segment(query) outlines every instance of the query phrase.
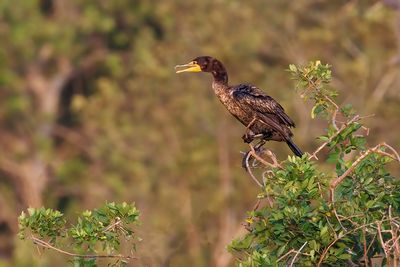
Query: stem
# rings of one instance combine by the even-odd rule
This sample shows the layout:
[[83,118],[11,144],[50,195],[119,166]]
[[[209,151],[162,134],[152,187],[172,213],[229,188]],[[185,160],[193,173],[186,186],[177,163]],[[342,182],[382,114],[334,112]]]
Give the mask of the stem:
[[317,148],[309,158],[310,159],[314,158],[318,160],[317,156],[316,155],[327,145],[342,132],[348,127],[351,123],[359,121],[362,118],[358,115],[356,115],[350,120],[342,125],[340,129],[337,129],[337,132],[333,135],[325,142]]
[[[387,143],[381,143],[372,148],[369,149],[365,152],[358,158],[354,161],[352,165],[340,176],[333,180],[330,185],[330,200],[333,204],[334,200],[334,191],[339,184],[352,172],[353,172],[357,165],[361,163],[367,156],[374,153],[389,157],[400,162],[400,157],[398,157],[398,153],[391,147],[386,144]],[[394,154],[394,155],[388,153],[380,150],[378,150],[382,147],[386,147],[390,149],[391,149]]]
[[297,257],[301,251],[306,245],[308,242],[307,240],[300,248],[296,253],[291,262],[289,266],[290,267],[292,267]]
[[30,237],[34,243],[42,247],[56,251],[62,254],[68,255],[69,256],[85,258],[110,258],[129,259],[137,259],[136,257],[121,255],[115,255],[109,254],[105,255],[99,254],[78,254],[66,251],[58,248],[45,241],[31,235]]
[[250,166],[249,165],[249,159],[252,155],[252,152],[248,152],[246,156],[244,160],[245,160],[245,163],[246,169],[250,176],[257,185],[262,188],[263,186],[254,175],[251,170]]
[[268,162],[262,158],[258,155],[257,154],[254,148],[251,144],[249,144],[251,151],[250,153],[252,156],[263,164],[269,166],[273,168],[277,168],[275,167],[281,168],[281,167],[278,162],[275,155],[269,150],[267,150],[266,154],[270,157],[273,162],[273,163]]
[[387,266],[391,266],[391,260],[390,255],[389,255],[387,246],[383,239],[381,226],[382,222],[378,222],[376,223],[378,230],[378,236],[386,258],[387,260]]
[[[370,226],[378,223],[374,222],[373,222],[371,223],[365,224],[355,228],[352,230],[345,233],[340,236],[339,236],[328,245],[323,252],[317,265],[317,267],[320,267],[322,263],[323,260],[331,247],[338,241],[345,236],[354,232],[358,231],[358,230],[367,227],[365,226]],[[390,219],[384,219],[386,220],[381,220],[380,223],[387,221],[390,221]],[[395,219],[394,217],[393,219]]]
[[365,227],[362,228],[363,236],[363,243],[364,255],[363,255],[364,257],[365,267],[368,267],[368,261],[367,250],[368,252],[367,248],[366,235],[366,231]]

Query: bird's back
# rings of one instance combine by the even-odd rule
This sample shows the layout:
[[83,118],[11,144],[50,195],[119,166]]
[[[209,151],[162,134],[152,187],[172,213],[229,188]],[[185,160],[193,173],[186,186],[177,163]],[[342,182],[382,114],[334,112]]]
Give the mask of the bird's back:
[[[256,117],[257,121],[250,129],[256,134],[263,134],[270,135],[272,140],[281,141],[293,135],[289,128],[295,126],[294,122],[291,119],[285,112],[282,106],[275,100],[257,87],[250,84],[241,84],[230,87],[230,94],[232,98],[232,105],[235,106],[234,110],[237,111],[234,116],[246,126]],[[233,108],[227,109],[231,111]]]

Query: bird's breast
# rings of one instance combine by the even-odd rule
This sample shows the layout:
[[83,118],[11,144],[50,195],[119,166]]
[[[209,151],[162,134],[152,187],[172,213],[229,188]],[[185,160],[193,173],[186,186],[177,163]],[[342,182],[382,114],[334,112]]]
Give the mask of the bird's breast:
[[254,116],[250,110],[250,112],[243,109],[235,100],[233,96],[234,92],[234,89],[228,87],[220,86],[217,84],[213,84],[213,88],[215,93],[219,99],[220,101],[233,116],[237,118],[242,124],[247,125],[252,120]]

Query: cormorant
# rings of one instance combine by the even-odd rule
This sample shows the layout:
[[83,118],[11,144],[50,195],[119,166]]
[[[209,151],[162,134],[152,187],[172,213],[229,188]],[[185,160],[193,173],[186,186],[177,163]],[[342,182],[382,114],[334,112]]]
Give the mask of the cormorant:
[[218,60],[209,56],[201,56],[196,58],[187,64],[176,66],[176,73],[189,72],[210,72],[213,76],[212,88],[219,99],[229,112],[244,125],[246,126],[246,131],[242,138],[246,143],[250,143],[256,138],[262,139],[255,147],[260,148],[265,142],[270,140],[282,142],[286,142],[295,155],[301,157],[303,153],[295,144],[292,139],[293,134],[289,128],[296,126],[291,118],[286,114],[283,108],[280,104],[257,87],[250,84],[241,84],[233,86],[228,85],[228,77],[227,72],[223,64]]

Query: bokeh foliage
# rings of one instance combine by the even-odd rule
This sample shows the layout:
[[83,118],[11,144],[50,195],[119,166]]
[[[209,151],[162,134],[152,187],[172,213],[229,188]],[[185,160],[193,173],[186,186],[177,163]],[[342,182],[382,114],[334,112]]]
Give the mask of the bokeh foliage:
[[[374,134],[367,137],[372,144],[384,140],[393,145],[399,145],[398,125],[399,97],[398,11],[382,1],[316,1],[302,0],[244,1],[182,1],[178,0],[150,1],[107,0],[85,1],[27,0],[17,4],[11,0],[2,0],[0,4],[0,244],[1,266],[62,266],[66,260],[53,255],[44,255],[39,259],[31,254],[32,250],[16,240],[18,214],[28,206],[55,208],[70,217],[83,208],[92,209],[106,202],[136,202],[143,215],[144,225],[137,231],[147,242],[140,247],[143,263],[153,267],[162,265],[183,266],[189,262],[195,266],[229,266],[230,256],[223,248],[240,230],[244,212],[252,206],[257,190],[240,167],[240,151],[248,148],[241,142],[242,126],[229,116],[216,100],[210,88],[210,78],[203,75],[174,76],[173,66],[187,61],[199,55],[212,55],[225,62],[232,83],[247,82],[254,83],[278,100],[296,123],[295,140],[304,151],[311,151],[317,145],[314,137],[321,135],[325,125],[320,121],[312,121],[309,116],[311,108],[306,106],[291,89],[293,85],[284,70],[289,63],[301,63],[317,58],[334,66],[332,84],[340,93],[338,102],[351,102],[361,114],[377,114],[367,122]],[[284,146],[272,142],[269,146],[283,159],[290,151]]]

